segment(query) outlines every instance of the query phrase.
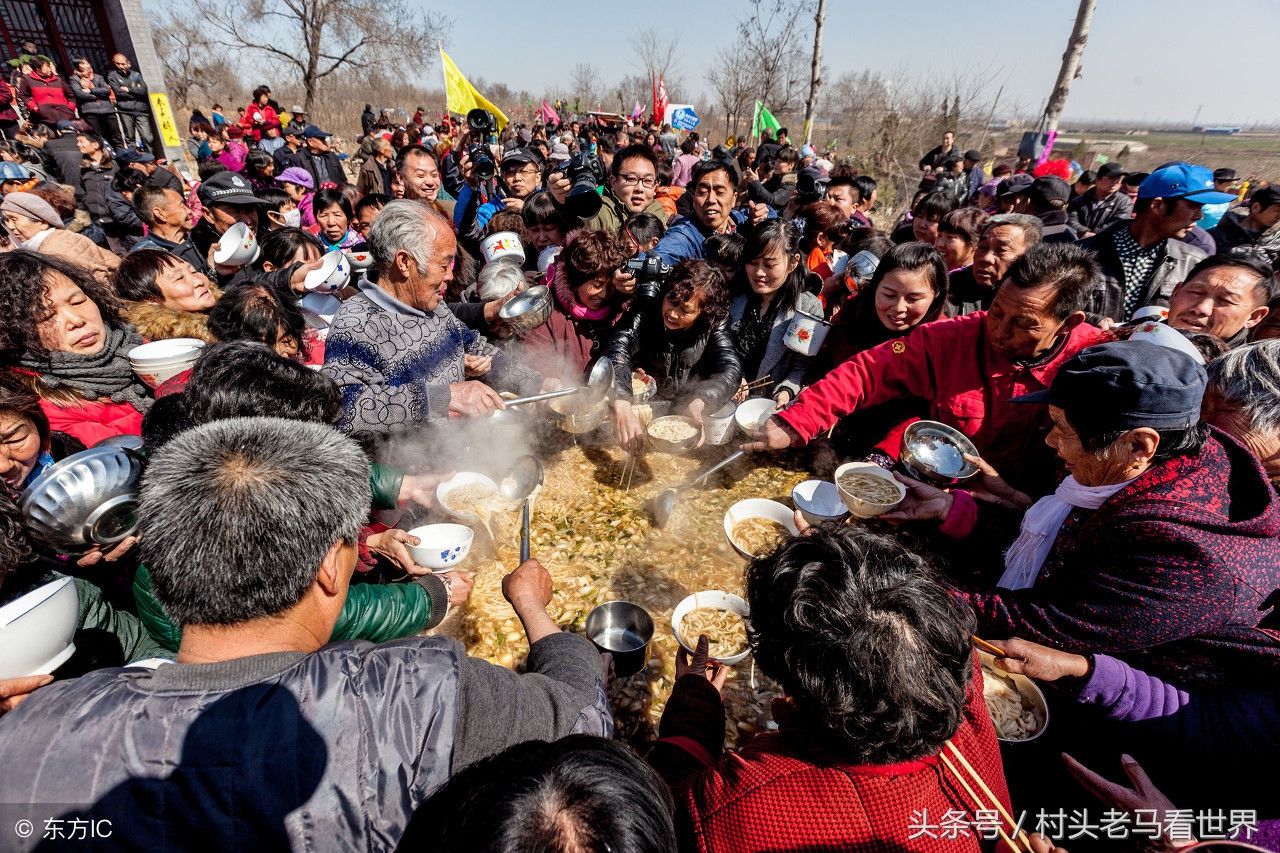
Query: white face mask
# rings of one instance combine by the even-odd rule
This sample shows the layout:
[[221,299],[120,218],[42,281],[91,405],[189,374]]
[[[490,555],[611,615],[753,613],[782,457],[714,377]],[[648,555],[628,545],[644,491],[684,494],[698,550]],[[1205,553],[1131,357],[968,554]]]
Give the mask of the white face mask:
[[283,213],[283,219],[285,227],[300,227],[301,219],[301,213],[300,209],[296,207]]

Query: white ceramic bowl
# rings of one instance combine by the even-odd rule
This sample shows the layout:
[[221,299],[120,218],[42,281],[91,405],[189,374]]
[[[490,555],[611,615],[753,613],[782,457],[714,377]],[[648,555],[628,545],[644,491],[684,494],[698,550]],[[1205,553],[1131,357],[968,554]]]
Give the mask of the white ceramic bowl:
[[154,341],[132,348],[127,354],[131,364],[136,367],[166,366],[193,358],[198,357],[205,344],[202,340],[191,338],[175,338]]
[[373,261],[371,252],[367,250],[344,250],[343,252],[352,268],[360,270],[367,269],[372,265]]
[[417,537],[420,541],[418,546],[406,546],[417,565],[430,568],[435,572],[447,572],[467,557],[474,539],[474,532],[471,528],[461,524],[440,523],[422,526],[408,531],[410,535]]
[[166,367],[145,368],[133,367],[134,373],[149,387],[154,390],[165,382],[182,373],[191,370],[197,361],[193,357],[189,362]]
[[734,417],[740,429],[746,434],[753,437],[759,436],[763,431],[765,421],[778,411],[776,403],[771,398],[751,398],[738,405]]
[[454,510],[449,503],[448,497],[450,493],[462,487],[483,484],[491,487],[496,495],[498,491],[498,486],[495,481],[485,475],[473,472],[459,472],[453,477],[437,485],[437,500],[445,514],[457,521],[470,524],[478,524],[482,523],[481,519],[473,513]]
[[37,588],[0,608],[0,679],[4,679],[51,673],[75,652],[74,635],[79,623],[79,600],[73,577],[64,577]]
[[836,486],[831,482],[823,480],[806,480],[794,487],[791,495],[793,503],[810,524],[817,524],[838,519],[848,515],[849,511],[843,502]]
[[[691,654],[697,651],[686,644],[679,627],[685,616],[693,610],[706,608],[724,610],[736,613],[745,620],[749,617],[749,609],[746,601],[739,596],[715,590],[694,592],[682,600],[672,612],[671,623],[672,630],[679,644]],[[735,665],[742,662],[749,653],[749,649],[744,649],[741,653],[721,658],[714,659],[725,665]]]
[[214,255],[215,264],[238,267],[255,262],[259,254],[259,246],[253,233],[245,223],[237,222],[227,229],[218,240],[219,249]]
[[304,281],[304,287],[309,291],[321,293],[330,293],[338,290],[348,283],[351,272],[351,265],[343,251],[335,249],[326,253],[323,257],[320,267],[306,274]]
[[1036,731],[1024,738],[1010,738],[997,735],[998,740],[1011,743],[1024,743],[1037,739],[1047,729],[1049,720],[1049,708],[1044,694],[1034,681],[1023,675],[1004,672],[995,667],[993,655],[978,649],[977,655],[983,665],[1012,680],[1015,687],[1024,699],[1024,705],[1029,703],[1042,723]]
[[750,518],[761,518],[771,520],[782,524],[792,536],[798,535],[799,531],[795,523],[792,510],[777,501],[754,498],[739,501],[731,506],[724,515],[723,526],[724,532],[730,544],[744,559],[753,560],[756,556],[742,549],[733,539],[732,532],[736,524]]
[[[839,466],[834,473],[833,480],[841,499],[855,517],[866,519],[878,516],[896,507],[906,497],[906,486],[895,479],[891,473],[872,463],[860,462],[850,462]],[[850,472],[870,474],[884,480],[895,487],[898,497],[891,502],[883,503],[869,501],[861,496],[848,492],[839,482],[841,475]]]
[[512,258],[522,265],[525,260],[525,251],[516,232],[505,231],[491,234],[481,242],[481,252],[486,264],[502,258]]

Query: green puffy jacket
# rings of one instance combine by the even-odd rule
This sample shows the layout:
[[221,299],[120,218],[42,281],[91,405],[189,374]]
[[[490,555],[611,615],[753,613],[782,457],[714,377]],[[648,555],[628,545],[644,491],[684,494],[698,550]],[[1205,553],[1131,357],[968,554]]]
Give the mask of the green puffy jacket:
[[[443,581],[434,575],[424,575],[411,582],[387,584],[355,583],[350,585],[347,597],[332,634],[332,641],[356,639],[381,642],[414,635],[440,624],[447,611],[448,591]],[[154,594],[149,571],[140,565],[134,577],[133,589],[139,617],[149,634],[164,648],[177,651],[181,639],[181,630],[164,611]]]
[[370,483],[372,494],[372,510],[390,510],[396,508],[404,476],[404,472],[394,467],[379,463],[371,464]]

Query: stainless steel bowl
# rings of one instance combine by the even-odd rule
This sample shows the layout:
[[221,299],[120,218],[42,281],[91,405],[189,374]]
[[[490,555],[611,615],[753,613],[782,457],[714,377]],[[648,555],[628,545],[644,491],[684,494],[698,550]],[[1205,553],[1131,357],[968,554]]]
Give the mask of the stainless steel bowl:
[[594,430],[605,420],[609,409],[607,399],[594,403],[582,400],[574,395],[555,399],[548,403],[548,408],[557,417],[557,424],[561,430],[577,435],[585,434]]
[[623,678],[633,675],[644,669],[648,658],[648,647],[654,633],[654,623],[649,613],[638,605],[626,601],[616,600],[599,605],[589,613],[585,622],[585,630],[588,637],[600,651],[612,653],[616,677]]
[[[669,415],[651,420],[646,430],[649,442],[657,451],[672,454],[681,454],[696,446],[702,437],[702,431],[694,421],[689,417],[677,415]],[[676,441],[662,438],[654,434],[655,428],[669,423],[683,423],[694,429],[693,434],[687,438]]]
[[126,448],[105,446],[92,448],[65,458],[45,471],[24,491],[20,503],[29,531],[35,539],[61,553],[82,555],[96,546],[112,546],[136,532],[137,493],[143,467],[142,456]]
[[899,458],[909,474],[918,479],[939,486],[951,486],[976,474],[978,469],[964,458],[964,454],[978,456],[978,451],[970,439],[952,427],[936,421],[919,421],[910,425],[904,432]]
[[552,293],[546,285],[538,285],[527,289],[515,295],[504,304],[499,311],[499,317],[518,334],[530,331],[543,325],[548,319],[552,311]]

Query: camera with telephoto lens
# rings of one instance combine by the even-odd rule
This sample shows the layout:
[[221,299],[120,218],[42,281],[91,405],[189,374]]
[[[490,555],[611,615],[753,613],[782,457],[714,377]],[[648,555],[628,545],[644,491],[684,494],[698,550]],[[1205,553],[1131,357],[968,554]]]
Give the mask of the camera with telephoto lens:
[[467,122],[469,130],[472,134],[486,137],[498,132],[496,119],[493,114],[481,108],[477,108],[469,111],[467,115]]
[[657,298],[661,296],[663,287],[673,268],[659,257],[641,252],[630,258],[620,267],[620,272],[634,276],[636,280],[636,298]]
[[559,169],[572,184],[565,202],[565,207],[572,213],[581,218],[590,218],[600,210],[603,202],[597,190],[604,177],[603,165],[597,156],[585,151],[578,151]]
[[472,143],[467,148],[467,155],[471,163],[473,175],[480,181],[488,181],[495,177],[497,170],[496,163],[487,145]]

